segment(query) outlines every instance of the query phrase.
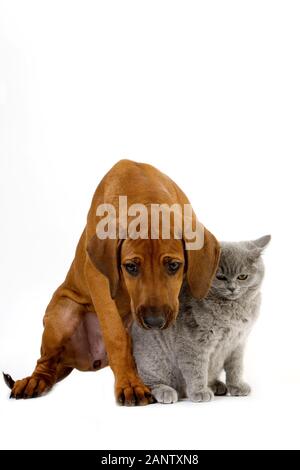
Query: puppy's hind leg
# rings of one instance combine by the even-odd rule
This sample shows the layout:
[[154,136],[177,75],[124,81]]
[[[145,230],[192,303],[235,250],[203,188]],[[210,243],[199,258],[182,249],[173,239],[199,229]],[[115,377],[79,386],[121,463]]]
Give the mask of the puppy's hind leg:
[[10,376],[5,375],[4,378],[7,384],[12,390],[10,397],[18,399],[23,398],[34,398],[42,395],[51,389],[54,384],[65,377],[72,371],[72,367],[65,367],[64,362],[64,346],[74,332],[81,320],[84,310],[83,306],[66,297],[55,296],[51,301],[45,315],[44,322],[44,331],[42,339],[41,356],[31,376],[25,378],[14,383]]

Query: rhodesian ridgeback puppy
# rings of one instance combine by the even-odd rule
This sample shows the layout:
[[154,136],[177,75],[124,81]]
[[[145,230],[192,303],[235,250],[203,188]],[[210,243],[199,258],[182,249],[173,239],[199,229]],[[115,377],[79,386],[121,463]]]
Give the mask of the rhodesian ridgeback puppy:
[[[115,392],[118,403],[126,405],[146,405],[153,401],[151,393],[138,376],[131,350],[131,342],[127,327],[131,320],[136,320],[143,328],[167,328],[176,318],[179,306],[178,298],[185,275],[193,296],[203,298],[208,291],[218,263],[219,255],[219,245],[215,238],[208,230],[204,229],[204,245],[199,249],[187,251],[185,237],[165,239],[160,233],[158,237],[138,238],[120,238],[120,234],[114,238],[99,239],[97,228],[100,220],[98,207],[109,204],[119,210],[120,196],[127,196],[128,206],[143,203],[147,209],[152,204],[178,204],[182,207],[189,202],[186,196],[172,180],[150,165],[121,160],[106,175],[96,189],[88,215],[86,226],[79,241],[74,259],[64,282],[55,292],[45,312],[41,351],[41,356],[31,376],[14,382],[9,375],[4,374],[6,382],[12,389],[11,398],[29,398],[41,396],[58,381],[64,378],[75,368],[84,371],[98,370],[110,364],[115,377]],[[192,212],[193,223],[197,219]]]

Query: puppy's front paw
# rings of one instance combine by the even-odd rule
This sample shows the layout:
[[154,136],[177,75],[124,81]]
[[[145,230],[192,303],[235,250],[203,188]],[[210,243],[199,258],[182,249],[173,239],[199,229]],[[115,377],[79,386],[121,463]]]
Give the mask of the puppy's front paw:
[[117,384],[115,387],[115,392],[117,403],[123,406],[141,406],[150,404],[154,403],[154,399],[148,387],[146,387],[143,383],[138,380],[134,381],[136,382]]
[[235,397],[242,396],[247,396],[249,395],[251,391],[251,387],[246,383],[242,383],[244,382],[237,384],[227,384],[227,389],[231,396],[237,396]]
[[154,397],[158,403],[169,404],[174,403],[178,401],[178,394],[176,390],[169,386],[162,384],[152,387],[151,392]]
[[208,402],[212,400],[214,396],[214,395],[213,391],[209,388],[206,388],[199,390],[188,393],[188,397],[191,401],[196,402]]

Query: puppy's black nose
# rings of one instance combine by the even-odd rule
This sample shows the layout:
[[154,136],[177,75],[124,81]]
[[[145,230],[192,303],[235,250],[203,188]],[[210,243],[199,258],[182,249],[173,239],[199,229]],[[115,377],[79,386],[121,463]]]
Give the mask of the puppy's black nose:
[[151,315],[147,315],[143,317],[143,320],[145,324],[148,328],[157,329],[159,329],[163,327],[165,323],[165,317],[156,315],[155,316]]

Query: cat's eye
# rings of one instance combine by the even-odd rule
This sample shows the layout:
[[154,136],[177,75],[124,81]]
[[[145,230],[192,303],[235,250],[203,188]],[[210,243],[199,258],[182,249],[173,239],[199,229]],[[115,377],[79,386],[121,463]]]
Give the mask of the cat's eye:
[[133,276],[137,276],[139,272],[139,267],[137,263],[131,262],[127,262],[124,266],[126,270],[129,274]]
[[247,279],[248,277],[248,275],[246,274],[240,274],[237,278],[238,280],[242,280],[243,281]]
[[218,280],[222,280],[225,281],[227,279],[226,276],[221,273],[217,273],[216,277]]

